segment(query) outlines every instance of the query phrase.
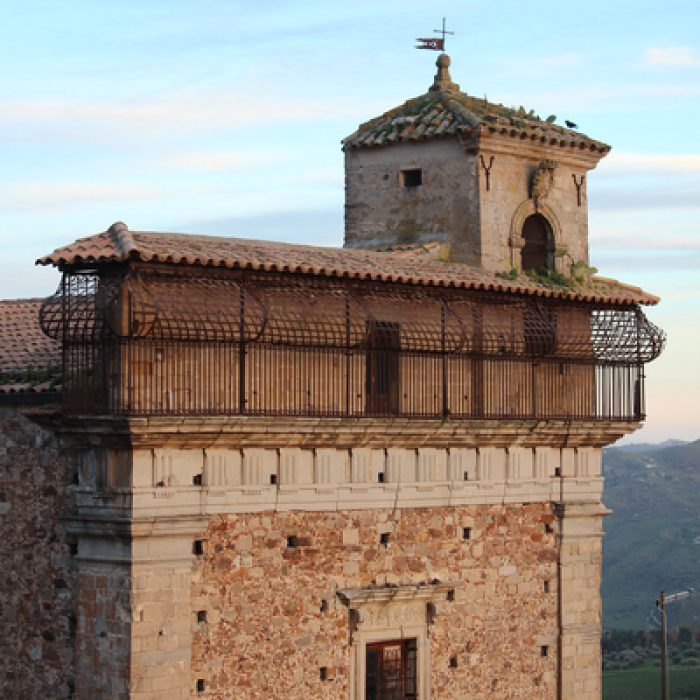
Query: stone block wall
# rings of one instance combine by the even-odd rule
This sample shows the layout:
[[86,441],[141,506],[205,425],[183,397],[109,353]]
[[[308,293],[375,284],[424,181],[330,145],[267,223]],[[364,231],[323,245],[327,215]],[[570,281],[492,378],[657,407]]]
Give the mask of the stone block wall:
[[[560,254],[555,260],[556,269],[567,274],[574,262],[588,262],[588,225],[586,175],[599,158],[586,152],[567,151],[556,145],[550,148],[518,143],[509,137],[492,136],[464,147],[457,139],[433,140],[422,143],[405,143],[379,148],[352,149],[345,152],[345,246],[350,247],[371,247],[443,241],[449,244],[449,256],[451,260],[480,266],[494,272],[504,272],[520,265],[522,224],[528,215],[539,212],[548,220],[553,231],[555,248]],[[556,160],[553,187],[537,206],[531,198],[531,183],[542,159]],[[423,182],[419,187],[407,188],[401,185],[401,170],[422,169]]]
[[[522,223],[527,216],[535,212],[534,204],[530,198],[530,183],[540,160],[546,154],[526,152],[522,154],[505,155],[495,154],[490,176],[490,190],[486,190],[483,183],[480,188],[480,226],[482,245],[482,266],[492,271],[504,271],[520,266],[520,250],[511,246],[510,237],[521,237]],[[581,189],[580,206],[573,176],[579,181],[586,172],[585,166],[560,159],[555,170],[554,184],[542,207],[541,213],[550,221],[555,235],[555,247],[559,250],[565,250],[569,257],[560,257],[555,260],[558,269],[564,272],[568,270],[571,263],[581,261],[588,262],[588,220],[585,181]],[[562,157],[555,151],[549,157],[556,159]]]
[[[476,157],[466,154],[456,139],[416,144],[403,144],[386,148],[350,150],[345,153],[345,179],[346,195],[345,218],[345,246],[350,247],[369,247],[443,241],[450,243],[455,259],[472,264],[479,264],[478,237],[479,209]],[[411,188],[401,187],[400,171],[417,168],[422,170],[422,186]]]
[[203,556],[197,558],[192,593],[193,654],[192,659],[192,692],[201,681],[207,698],[347,698],[350,684],[351,632],[348,609],[339,601],[338,590],[435,583],[454,584],[454,593],[435,603],[428,629],[432,698],[554,698],[556,694],[556,638],[557,630],[556,537],[550,525],[554,518],[549,503],[525,505],[482,505],[451,507],[324,512],[267,512],[213,517],[207,531]]
[[76,636],[76,700],[86,700],[99,697],[128,698],[131,642],[130,638],[131,600],[131,567],[127,565],[112,565],[81,562],[81,569],[76,580],[76,616],[78,622]]
[[0,582],[0,696],[4,698],[69,698],[74,685],[74,649],[75,623],[73,594],[75,581],[71,545],[59,517],[68,513],[68,492],[74,477],[74,466],[61,453],[54,435],[26,418],[18,407],[0,406],[0,558],[4,564]]

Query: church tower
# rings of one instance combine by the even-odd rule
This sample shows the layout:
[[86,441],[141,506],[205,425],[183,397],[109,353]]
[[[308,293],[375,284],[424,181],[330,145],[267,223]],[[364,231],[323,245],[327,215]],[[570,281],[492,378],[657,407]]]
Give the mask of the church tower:
[[508,108],[462,92],[449,74],[450,57],[443,53],[438,57],[436,77],[427,92],[365,123],[343,141],[345,156],[346,200],[345,247],[381,249],[414,244],[434,243],[441,259],[472,264],[497,273],[525,270],[554,270],[566,276],[586,274],[588,262],[586,175],[611,148],[572,129],[556,125],[554,115],[543,120],[531,110]]

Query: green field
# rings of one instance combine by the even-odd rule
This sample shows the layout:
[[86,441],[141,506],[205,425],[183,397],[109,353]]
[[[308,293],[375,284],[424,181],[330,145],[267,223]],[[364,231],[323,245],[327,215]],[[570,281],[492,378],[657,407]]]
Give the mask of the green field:
[[[642,665],[632,669],[616,671],[604,671],[603,676],[603,700],[660,700],[660,668],[647,661]],[[671,665],[669,674],[671,691],[670,696],[671,700],[700,700],[700,667],[680,667],[676,665]]]

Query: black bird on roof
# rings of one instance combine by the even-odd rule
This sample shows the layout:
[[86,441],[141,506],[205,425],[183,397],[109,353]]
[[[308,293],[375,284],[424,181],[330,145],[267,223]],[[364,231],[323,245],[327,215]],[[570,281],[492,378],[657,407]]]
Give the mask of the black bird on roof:
[[569,120],[565,120],[565,123],[568,128],[572,129],[576,129],[578,126],[577,124]]

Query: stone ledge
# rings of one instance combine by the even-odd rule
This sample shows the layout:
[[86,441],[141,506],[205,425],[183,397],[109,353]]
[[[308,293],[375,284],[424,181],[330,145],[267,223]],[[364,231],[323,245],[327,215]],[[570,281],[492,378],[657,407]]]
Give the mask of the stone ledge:
[[566,447],[602,447],[639,428],[642,424],[632,421],[493,420],[439,420],[396,418],[315,418],[238,416],[121,418],[84,416],[65,418],[58,425],[60,436],[75,448],[85,447],[86,439],[91,446],[109,446],[125,448],[274,448],[295,447],[318,448],[353,448],[486,447],[537,446]]

